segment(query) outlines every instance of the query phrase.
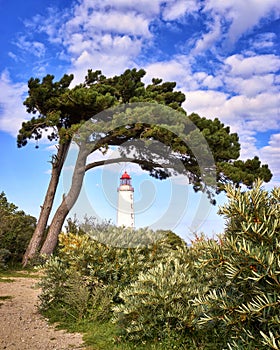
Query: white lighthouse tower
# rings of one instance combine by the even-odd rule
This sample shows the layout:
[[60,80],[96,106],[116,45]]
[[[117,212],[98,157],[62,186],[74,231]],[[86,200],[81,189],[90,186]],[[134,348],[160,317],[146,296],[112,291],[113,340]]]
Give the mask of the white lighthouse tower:
[[117,221],[117,225],[119,226],[123,226],[133,228],[135,227],[134,214],[134,189],[131,184],[131,178],[127,172],[125,171],[121,177],[120,180],[120,185],[118,189],[118,200]]

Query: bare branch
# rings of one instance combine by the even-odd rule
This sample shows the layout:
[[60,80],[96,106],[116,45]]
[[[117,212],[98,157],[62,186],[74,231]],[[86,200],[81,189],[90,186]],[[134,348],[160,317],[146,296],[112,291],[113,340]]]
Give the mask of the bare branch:
[[85,168],[85,171],[89,170],[98,166],[106,165],[111,164],[119,163],[124,162],[128,162],[135,163],[141,165],[152,165],[152,167],[163,168],[170,168],[170,164],[164,164],[156,163],[151,161],[139,159],[131,158],[117,157],[119,158],[110,159],[99,161],[87,164]]

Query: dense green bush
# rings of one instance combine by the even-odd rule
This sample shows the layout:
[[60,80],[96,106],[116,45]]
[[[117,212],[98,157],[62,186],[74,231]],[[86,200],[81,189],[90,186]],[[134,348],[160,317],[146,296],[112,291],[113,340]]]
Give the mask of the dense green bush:
[[[261,188],[261,183],[257,183],[252,190],[245,192],[227,186],[229,203],[219,211],[227,220],[227,230],[217,241],[198,236],[186,251],[181,264],[177,264],[175,269],[169,258],[165,263],[140,274],[137,281],[127,287],[120,295],[125,300],[124,304],[116,307],[119,322],[124,329],[127,337],[134,340],[152,339],[157,335],[161,337],[173,328],[178,332],[183,332],[182,324],[189,330],[185,334],[195,348],[208,349],[279,349],[280,309],[280,250],[279,231],[280,205],[279,201],[280,189],[275,189],[270,193]],[[177,284],[184,297],[179,314],[176,300]],[[184,322],[184,318],[191,320],[191,324]],[[178,315],[171,320],[170,315]],[[165,302],[169,305],[168,312]]]
[[197,235],[189,248],[178,236],[170,232],[142,230],[129,235],[129,231],[107,225],[60,235],[60,245],[57,256],[50,259],[45,266],[45,276],[42,282],[42,306],[44,310],[59,309],[60,315],[77,320],[85,317],[94,321],[105,322],[113,322],[120,331],[118,341],[133,342],[132,347],[153,344],[154,348],[200,350],[232,349],[247,350],[280,349],[280,237],[279,233],[280,221],[280,187],[268,192],[261,188],[261,183],[257,182],[251,191],[243,191],[227,186],[228,203],[220,209],[220,214],[226,217],[226,231],[216,240]]
[[261,184],[259,181],[252,190],[245,192],[227,186],[227,194],[230,202],[219,211],[227,218],[227,227],[221,242],[214,247],[207,244],[204,250],[204,255],[197,263],[197,268],[220,275],[220,284],[210,289],[208,293],[195,299],[194,306],[202,307],[204,314],[197,321],[202,330],[215,328],[218,341],[224,338],[228,348],[241,350],[256,349],[280,349],[280,188],[276,188],[270,193],[261,188]]
[[189,296],[189,290],[191,283],[187,264],[182,264],[176,257],[171,255],[166,261],[160,263],[146,272],[141,272],[138,276],[137,281],[132,283],[119,294],[124,303],[117,306],[114,309],[116,320],[125,330],[126,337],[131,340],[137,340],[144,341],[154,339],[162,339],[170,332],[176,332],[189,333],[189,329],[192,328],[192,319],[191,310],[188,304]]
[[[18,210],[18,207],[12,203],[9,203],[3,191],[0,195],[0,249],[2,253],[0,253],[0,258],[2,265],[11,262],[17,262],[21,261],[23,255],[34,231],[36,224],[36,218],[33,217],[24,213],[24,211]],[[4,250],[6,252],[4,255]]]
[[140,273],[136,281],[128,285],[120,294],[124,302],[114,307],[114,322],[122,329],[123,338],[138,343],[153,341],[163,344],[173,344],[174,349],[220,349],[221,343],[217,338],[213,344],[213,328],[208,335],[206,328],[201,332],[196,321],[203,311],[202,307],[193,305],[191,301],[199,296],[209,293],[212,287],[218,285],[221,280],[219,274],[213,270],[209,272],[203,268],[197,268],[196,263],[204,254],[204,247],[217,245],[216,241],[207,239],[203,236],[197,236],[190,247],[184,246],[168,252],[167,256],[157,264],[148,270]]
[[9,262],[11,256],[11,252],[8,250],[4,248],[0,248],[0,268],[2,268],[2,269],[6,267],[8,262]]
[[[109,319],[112,315],[112,304],[122,302],[119,293],[122,289],[137,279],[138,274],[149,269],[169,254],[170,250],[175,249],[177,244],[185,245],[182,240],[170,232],[161,231],[155,232],[144,229],[133,231],[106,225],[101,229],[95,226],[89,234],[80,234],[64,233],[59,236],[59,248],[56,256],[49,259],[44,267],[45,275],[41,282],[42,292],[40,297],[42,310],[60,308],[77,318],[84,317],[95,319]],[[78,294],[75,286],[78,282],[88,293],[83,293],[82,288]],[[125,248],[119,246],[121,242],[125,244]],[[141,242],[151,242],[147,246]]]

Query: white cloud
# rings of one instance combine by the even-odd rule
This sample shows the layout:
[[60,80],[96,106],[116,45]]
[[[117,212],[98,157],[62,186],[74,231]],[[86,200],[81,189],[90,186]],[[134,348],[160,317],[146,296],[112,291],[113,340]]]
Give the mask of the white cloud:
[[133,39],[127,35],[121,36],[114,36],[108,33],[108,34],[97,36],[94,43],[89,40],[83,40],[83,37],[79,34],[74,34],[71,46],[69,46],[69,52],[79,57],[82,53],[86,51],[94,57],[94,53],[105,55],[117,57],[115,56],[125,55],[126,52],[130,52],[131,55],[135,56],[140,53],[141,45],[141,41],[137,39]]
[[260,155],[256,145],[256,136],[258,132],[265,132],[271,130],[280,130],[280,120],[279,109],[280,93],[276,94],[272,93],[260,93],[252,99],[243,95],[235,96],[231,97],[224,92],[210,91],[204,91],[200,90],[198,91],[185,92],[186,96],[185,108],[189,113],[195,112],[204,117],[210,118],[218,117],[225,125],[229,125],[232,132],[237,132],[239,136],[241,145],[241,158],[250,158],[256,155]]
[[253,97],[261,93],[269,91],[272,93],[273,91],[277,92],[277,88],[274,84],[275,82],[274,78],[276,77],[272,74],[268,74],[266,75],[252,76],[251,78],[245,79],[238,77],[224,77],[225,83],[228,90],[240,95],[244,95],[248,97]]
[[259,74],[276,73],[280,68],[280,57],[273,54],[253,56],[254,57],[245,57],[241,54],[237,54],[229,57],[225,59],[224,63],[228,66],[228,70],[227,74],[230,74],[234,76],[239,76],[247,78],[253,75]]
[[[276,19],[280,12],[280,4],[278,0],[266,0],[268,1],[252,0],[245,1],[243,0],[210,0],[203,2],[196,0],[196,6],[193,6],[194,14],[198,21],[202,19],[198,10],[201,9],[201,13],[204,13],[203,25],[205,29],[201,26],[201,32],[190,38],[186,41],[188,46],[193,45],[192,55],[204,54],[207,49],[213,52],[219,51],[223,55],[227,52],[232,50],[238,40],[245,34],[249,32],[259,25],[262,19],[269,15]],[[274,38],[272,33],[267,33],[266,36],[258,36],[254,42],[250,42],[250,49],[258,49],[266,47],[272,47]]]
[[220,19],[218,16],[214,16],[214,23],[209,23],[209,29],[207,33],[203,34],[201,39],[197,40],[197,41],[194,48],[190,54],[195,55],[205,51],[210,48],[213,48],[213,46],[221,37],[221,30]]
[[68,11],[66,7],[62,12],[56,9],[57,8],[47,7],[45,15],[38,14],[34,16],[30,19],[24,20],[25,27],[27,28],[29,37],[33,37],[37,33],[42,33],[46,34],[50,43],[55,44],[61,44],[63,40],[64,23],[70,15],[71,11]]
[[8,52],[8,56],[12,58],[15,62],[18,62],[18,56],[16,55],[12,52]]
[[75,78],[72,84],[76,84],[84,80],[84,76],[89,68],[93,69],[93,70],[102,68],[103,73],[108,76],[112,76],[116,74],[121,74],[126,68],[137,66],[134,63],[132,58],[128,58],[124,53],[121,55],[112,55],[104,54],[101,52],[95,52],[83,51],[80,56],[72,60],[72,66],[69,70],[70,73],[74,73]]
[[207,75],[204,80],[203,79],[202,85],[205,86],[211,90],[222,86],[223,84],[222,80],[219,76]]
[[268,163],[271,170],[274,176],[273,179],[273,185],[278,186],[280,186],[280,133],[276,134],[272,134],[268,145],[264,147],[259,150],[261,157],[263,161]]
[[12,83],[10,79],[8,71],[3,71],[0,76],[0,92],[1,90],[0,99],[0,130],[4,131],[16,137],[18,131],[20,128],[22,123],[26,118],[27,114],[23,105],[23,97],[27,90],[26,84],[20,83]]
[[190,65],[186,57],[183,56],[179,57],[179,56],[169,61],[166,61],[153,63],[145,67],[147,73],[145,79],[150,82],[153,77],[158,78],[164,79],[166,81],[174,81],[183,83],[189,75],[190,71]]
[[[184,106],[188,113],[195,112],[202,116],[210,118],[218,117],[224,124],[230,126],[232,132],[237,132],[240,138],[242,158],[250,158],[255,155],[264,156],[257,147],[257,133],[271,131],[280,129],[280,100],[279,81],[277,73],[280,68],[280,58],[274,54],[266,55],[255,55],[248,57],[238,54],[229,57],[224,60],[224,65],[220,65],[213,75],[200,72],[193,73],[192,78],[198,86],[191,91],[187,85],[183,89],[186,95],[186,101]],[[214,90],[221,87],[223,91]],[[209,90],[201,90],[206,86]]]
[[278,115],[278,121],[277,118],[277,111],[279,108],[279,102],[280,94],[277,95],[269,92],[265,93],[262,93],[252,98],[249,98],[245,96],[234,96],[228,100],[225,106],[226,108],[226,113],[229,118],[231,114],[235,114],[235,118],[241,119],[245,119],[248,128],[252,128],[256,131],[267,131],[273,129],[278,129],[280,120]]
[[[80,32],[85,38],[89,38],[93,41],[95,41],[95,35],[98,34],[111,33],[123,35],[150,37],[149,24],[150,18],[141,12],[137,12],[136,8],[130,6],[125,9],[121,6],[106,5],[106,1],[91,3],[93,2],[83,1],[74,8],[74,15],[64,25],[65,30],[64,35],[66,35],[65,39],[67,40],[67,34],[71,38],[73,33]],[[125,5],[129,5],[127,1]]]
[[149,21],[144,17],[140,14],[133,12],[127,13],[123,13],[114,11],[108,13],[104,12],[95,12],[88,18],[86,23],[84,23],[84,28],[90,32],[88,33],[94,33],[95,30],[106,32],[112,32],[120,34],[128,34],[134,36],[141,36],[148,37],[151,35],[149,31]]
[[233,5],[231,10],[232,22],[229,32],[229,40],[233,43],[244,33],[259,23],[260,20],[264,17],[270,12],[275,11],[280,12],[280,6],[278,1],[272,0],[261,1],[259,0],[251,0],[247,2],[241,0],[237,1],[233,1]]
[[[260,131],[261,132],[276,129],[280,127],[279,104],[280,94],[276,95],[271,93],[262,93],[253,98],[249,98],[241,95],[231,97],[227,94],[223,92],[198,90],[198,91],[185,92],[187,100],[185,103],[185,108],[190,112],[196,112],[202,116],[208,117],[210,118],[217,117],[227,124],[235,126],[239,131],[243,131],[245,122],[248,130]],[[272,116],[269,119],[268,116]]]
[[141,1],[137,2],[136,6],[132,6],[130,1],[97,1],[93,3],[89,1],[81,1],[74,9],[74,15],[62,25],[63,29],[58,33],[62,38],[63,45],[67,54],[71,57],[72,67],[68,70],[75,74],[75,83],[83,79],[87,69],[101,69],[105,75],[120,74],[124,69],[137,66],[135,62],[141,51],[146,41],[153,39],[149,29],[151,19],[159,10],[160,1],[156,2]]
[[133,3],[127,0],[97,0],[93,2],[88,0],[82,0],[75,3],[74,7],[60,11],[54,8],[46,8],[46,15],[36,15],[30,20],[24,20],[25,25],[28,30],[28,35],[20,37],[17,44],[21,50],[33,52],[38,57],[43,57],[45,53],[43,44],[38,41],[34,40],[36,33],[41,33],[47,35],[47,41],[51,44],[57,45],[56,55],[61,59],[66,60],[72,64],[68,71],[75,74],[75,83],[80,82],[85,76],[87,69],[102,69],[103,73],[107,75],[119,74],[124,69],[137,66],[135,62],[144,46],[147,47],[147,42],[151,42],[153,38],[150,28],[151,22],[156,19],[160,12],[164,0],[140,0]]
[[167,1],[161,0],[140,0],[136,1],[126,0],[95,0],[94,2],[91,0],[83,0],[79,6],[80,9],[84,12],[85,10],[90,13],[95,10],[99,10],[102,9],[108,11],[112,10],[112,9],[126,12],[127,10],[131,10],[139,12],[144,14],[147,16],[154,16],[160,13],[160,5]]
[[172,21],[178,19],[183,16],[187,13],[192,13],[198,10],[199,6],[199,4],[194,0],[172,0],[166,2],[162,12],[163,18],[164,20],[168,21]]
[[271,32],[265,32],[267,33],[262,33],[250,40],[250,44],[249,45],[251,49],[259,50],[260,49],[269,49],[273,47],[277,39],[277,37],[275,33]]
[[28,40],[25,36],[22,36],[17,40],[16,45],[17,47],[26,52],[30,53],[39,58],[43,57],[46,51],[45,46],[42,42]]
[[280,5],[278,0],[268,0],[264,1],[256,0],[250,0],[246,1],[242,0],[229,0],[225,1],[221,0],[208,0],[204,8],[204,12],[209,12],[213,15],[217,15],[224,18],[224,21],[228,21],[229,25],[227,40],[230,45],[234,44],[243,34],[255,26],[259,24],[260,20],[266,16],[270,13],[274,13],[276,17],[276,15],[280,13]]
[[209,91],[201,90],[197,90],[195,91],[185,91],[186,98],[186,102],[184,104],[184,108],[190,113],[194,112],[206,117],[216,117],[220,115],[222,109],[226,102],[228,95],[224,93],[213,90],[207,90]]
[[[0,99],[0,130],[6,132],[15,137],[17,136],[18,132],[22,125],[22,122],[29,120],[31,115],[26,112],[26,107],[22,104],[27,95],[28,88],[26,83],[13,83],[10,78],[9,74],[10,73],[6,70],[1,73],[0,78],[0,92],[1,90]],[[42,137],[39,142],[41,144],[51,144],[47,137],[50,132],[42,130]],[[52,151],[52,148],[56,146],[54,144],[45,149],[48,151]],[[28,141],[34,143],[34,140]]]

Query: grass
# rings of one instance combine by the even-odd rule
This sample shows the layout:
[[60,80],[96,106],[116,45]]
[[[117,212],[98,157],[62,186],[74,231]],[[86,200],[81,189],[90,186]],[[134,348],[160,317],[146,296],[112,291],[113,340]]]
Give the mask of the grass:
[[0,296],[0,301],[12,299],[12,296]]
[[16,266],[16,267],[5,269],[0,269],[0,282],[12,282],[14,281],[13,278],[23,277],[28,278],[40,278],[40,272],[39,272],[33,268],[31,269],[22,269],[21,266]]
[[[0,301],[3,301],[12,299],[12,296],[0,296]],[[3,303],[0,302],[0,307],[1,307]]]
[[87,350],[164,350],[169,350],[173,349],[184,350],[192,350],[188,347],[183,347],[177,340],[177,342],[171,339],[164,342],[165,343],[155,342],[148,342],[144,344],[137,344],[122,340],[118,329],[116,325],[109,321],[101,322],[93,321],[86,319],[79,320],[69,317],[69,314],[65,313],[63,317],[61,310],[56,309],[50,310],[50,309],[43,313],[43,315],[48,318],[49,322],[55,324],[58,329],[65,329],[69,332],[75,332],[82,333],[84,342]]
[[11,278],[7,278],[0,276],[0,284],[1,282],[4,283],[11,283],[15,281],[15,280]]

